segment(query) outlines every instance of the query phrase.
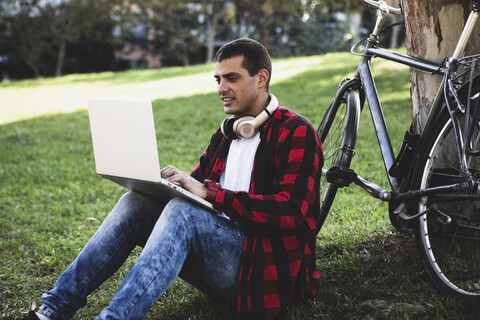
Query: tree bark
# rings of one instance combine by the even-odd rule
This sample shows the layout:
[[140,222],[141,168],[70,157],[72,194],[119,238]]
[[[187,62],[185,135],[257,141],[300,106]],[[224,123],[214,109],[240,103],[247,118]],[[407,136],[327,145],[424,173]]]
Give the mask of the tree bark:
[[[470,0],[401,0],[405,18],[406,48],[409,55],[436,62],[440,64],[444,59],[452,55],[470,10]],[[427,73],[411,69],[410,74],[412,107],[413,105],[413,125],[415,133],[421,132],[441,80],[441,76],[433,76]],[[480,23],[477,24],[464,54],[468,55],[480,52]]]

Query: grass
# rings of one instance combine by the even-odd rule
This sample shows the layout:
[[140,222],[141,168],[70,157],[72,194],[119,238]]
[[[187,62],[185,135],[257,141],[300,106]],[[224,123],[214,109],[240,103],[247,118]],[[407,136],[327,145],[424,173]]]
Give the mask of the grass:
[[[125,190],[95,174],[87,113],[84,106],[85,97],[94,96],[139,96],[153,98],[161,164],[173,164],[186,171],[193,167],[213,132],[224,118],[212,76],[213,64],[193,67],[69,76],[58,78],[4,83],[0,85],[0,218],[0,319],[14,319],[28,310],[33,302],[39,303],[41,294],[50,288],[88,240]],[[416,252],[413,237],[397,233],[390,224],[386,204],[370,198],[356,186],[340,192],[333,209],[318,237],[317,263],[321,274],[321,289],[315,298],[290,310],[284,319],[435,319],[476,318],[479,310],[472,310],[455,301],[437,294],[427,280]],[[359,58],[344,52],[320,56],[275,60],[271,90],[283,104],[304,115],[317,126],[335,93],[338,84],[343,77],[352,75]],[[398,151],[404,133],[411,121],[408,69],[375,60],[374,71],[394,147]],[[145,319],[231,319],[233,314],[231,309],[204,296],[181,280],[177,280],[155,305]],[[363,177],[386,186],[383,166],[370,120],[366,111],[362,116],[356,156],[352,166]],[[77,314],[75,319],[90,319],[106,306],[139,253],[137,248],[122,269],[90,296],[88,305]]]

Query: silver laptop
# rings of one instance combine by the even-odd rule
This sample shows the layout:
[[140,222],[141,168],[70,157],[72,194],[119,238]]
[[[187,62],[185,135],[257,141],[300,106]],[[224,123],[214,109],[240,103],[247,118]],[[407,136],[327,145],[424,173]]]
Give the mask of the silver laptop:
[[165,203],[175,197],[181,197],[193,202],[213,212],[218,213],[212,206],[212,204],[175,184],[161,178],[161,176],[153,114],[152,104],[150,100],[122,100],[100,99],[88,99],[87,102],[96,168],[97,173],[110,180],[131,190]]

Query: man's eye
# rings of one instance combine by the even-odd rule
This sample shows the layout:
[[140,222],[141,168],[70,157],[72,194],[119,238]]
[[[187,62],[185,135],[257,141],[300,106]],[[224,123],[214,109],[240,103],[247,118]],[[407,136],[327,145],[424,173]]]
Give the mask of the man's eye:
[[230,77],[227,79],[231,82],[234,82],[238,80],[238,77]]

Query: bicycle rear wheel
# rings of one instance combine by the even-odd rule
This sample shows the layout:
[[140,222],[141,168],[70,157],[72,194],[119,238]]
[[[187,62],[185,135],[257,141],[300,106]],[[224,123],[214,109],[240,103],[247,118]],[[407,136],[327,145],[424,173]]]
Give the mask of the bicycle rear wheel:
[[[419,204],[419,212],[427,212],[420,217],[416,235],[418,247],[427,273],[436,288],[444,294],[456,297],[469,302],[480,303],[480,200],[478,195],[469,195],[442,194],[422,198]],[[460,173],[458,157],[455,147],[455,135],[449,113],[445,112],[439,119],[437,128],[427,136],[423,155],[420,160],[416,170],[418,179],[416,185],[418,189],[454,184],[466,180]],[[467,155],[468,170],[476,181],[480,180],[480,157]],[[476,129],[473,138],[474,148],[478,149],[480,145],[480,125],[477,118]],[[474,100],[471,105],[476,105]],[[479,92],[477,87],[475,93]]]
[[352,89],[348,89],[341,99],[335,100],[328,109],[317,131],[322,142],[325,160],[321,182],[321,188],[322,202],[320,212],[320,227],[322,226],[329,212],[337,192],[338,188],[335,184],[329,183],[326,178],[325,174],[332,166],[339,166],[345,168],[349,168],[354,153],[354,149],[357,136],[358,123],[360,114],[360,100],[358,91]]

